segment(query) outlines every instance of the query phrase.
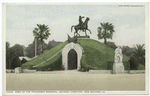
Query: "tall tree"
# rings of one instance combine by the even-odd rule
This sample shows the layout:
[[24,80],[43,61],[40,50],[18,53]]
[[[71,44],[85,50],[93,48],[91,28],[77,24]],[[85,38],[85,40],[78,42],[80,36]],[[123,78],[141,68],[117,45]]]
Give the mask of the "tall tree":
[[43,25],[39,24],[37,24],[38,28],[34,28],[33,33],[33,35],[41,41],[41,55],[43,52],[43,41],[44,39],[48,39],[48,38],[50,34],[49,32],[50,30],[48,26],[44,24]]
[[12,67],[12,63],[13,59],[17,56],[16,55],[13,49],[11,48],[10,47],[10,43],[8,42],[6,42],[6,69],[11,69]]
[[12,62],[11,68],[13,69],[17,67],[21,67],[21,63],[20,59],[16,56],[16,58],[15,56]]
[[[29,46],[25,48],[25,52],[27,57],[33,58],[35,55],[35,44],[34,46],[35,42],[35,38],[34,40],[31,44],[27,45]],[[40,40],[37,40],[37,47],[38,51],[37,49],[37,55],[41,54],[40,53],[41,46],[39,45],[41,44]],[[43,40],[43,51],[46,50],[47,50],[47,45]]]
[[10,56],[10,52],[9,51],[10,47],[10,43],[8,42],[6,42],[6,69],[10,69],[11,67],[9,62]]
[[129,61],[130,63],[130,70],[137,70],[139,65],[139,63],[136,57],[134,56],[132,56]]
[[24,57],[21,61],[21,64],[23,64],[27,62],[27,61]]
[[134,44],[134,49],[133,53],[136,58],[138,59],[139,63],[143,64],[144,66],[145,64],[145,46],[144,48],[145,45],[144,44],[140,45],[141,44],[136,44],[136,47]]
[[26,56],[31,58],[35,56],[34,55],[35,50],[34,52],[35,49],[33,44],[29,44],[28,47],[25,48]]
[[117,47],[114,42],[107,42],[107,44],[105,45],[107,45],[115,50]]
[[24,56],[24,48],[25,46],[19,44],[15,44],[12,48],[11,46],[12,49],[15,53],[17,57],[22,56]]
[[47,45],[47,48],[48,50],[62,43],[62,42],[57,41],[53,40],[51,41],[49,41]]
[[6,69],[10,69],[20,66],[20,61],[18,57],[20,56],[24,56],[24,50],[25,46],[17,44],[16,44],[12,47],[10,47],[10,43],[8,42],[6,42]]
[[108,22],[104,23],[100,23],[101,27],[99,27],[97,28],[98,34],[97,33],[98,39],[104,39],[104,43],[106,44],[107,43],[106,39],[109,38],[107,39],[112,39],[113,33],[114,31],[115,33],[114,28],[114,27],[112,23],[108,24],[110,23]]
[[130,57],[132,57],[133,53],[133,48],[131,48],[128,46],[122,46],[122,53],[127,56]]

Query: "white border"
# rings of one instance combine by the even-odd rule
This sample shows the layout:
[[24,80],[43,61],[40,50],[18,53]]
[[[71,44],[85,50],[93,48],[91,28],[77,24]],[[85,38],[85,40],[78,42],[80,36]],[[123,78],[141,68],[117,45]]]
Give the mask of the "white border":
[[2,37],[2,41],[3,39],[2,43],[3,47],[2,45],[2,51],[3,49],[2,54],[2,76],[3,80],[2,87],[3,85],[2,92],[3,94],[6,93],[6,65],[5,67],[6,61],[6,43],[5,45],[6,39],[5,35],[6,29],[6,25],[5,27],[6,23],[6,15],[5,17],[6,11],[6,7],[3,3],[2,6],[2,12],[3,10],[2,19],[3,17],[2,21],[3,19],[2,23],[3,21],[2,27],[3,25],[2,30],[3,30],[2,34],[3,32]]
[[[146,55],[146,67],[147,65],[145,73],[146,75],[146,90],[144,91],[138,91],[139,92],[135,91],[105,91],[106,93],[104,94],[145,94],[145,93],[148,94],[149,88],[149,40],[148,42],[149,38],[149,15],[148,17],[149,13],[149,9],[148,9],[149,4],[147,3],[141,2],[140,0],[140,3],[134,2],[129,2],[131,3],[127,2],[121,3],[112,2],[114,3],[102,2],[104,3],[92,2],[89,3],[85,2],[79,3],[79,2],[78,0],[75,4],[73,3],[61,3],[56,2],[48,3],[41,3],[40,0],[37,4],[37,2],[33,4],[33,1],[32,1],[29,3],[13,3],[13,1],[10,3],[8,4],[29,4],[36,5],[34,4],[38,5],[41,4],[48,5],[46,4],[59,5],[69,5],[67,4],[76,5],[76,4],[79,5],[85,4],[92,5],[90,4],[95,5],[111,5],[109,4],[114,5],[115,5],[119,4],[117,5],[124,4],[122,5],[128,4],[132,5],[132,4],[136,5],[141,4],[139,5],[144,4],[145,6],[145,33],[146,33],[145,36],[146,40],[145,38]],[[6,26],[4,25],[6,24],[5,19],[6,21],[5,14],[6,11],[5,6],[6,8],[5,4],[3,4],[3,15],[2,13],[3,18],[2,21],[3,19],[3,23],[2,27],[3,25],[2,29],[3,31],[2,38],[3,36],[2,41],[3,39],[2,43],[3,47],[2,45],[2,65],[3,63],[2,68],[2,73],[3,83],[2,81],[3,85],[3,94],[6,94],[6,77],[5,66],[4,66],[6,62],[5,60],[6,56],[5,58],[5,52],[6,48],[5,43],[6,40],[5,39]],[[15,94],[11,94],[7,93],[7,95],[20,95],[16,93]],[[29,94],[24,94],[27,95],[34,95],[31,93]],[[3,2],[5,3],[11,0],[6,0],[6,2]],[[39,93],[39,95],[42,94],[44,93]],[[44,95],[48,94],[49,93],[45,93]],[[49,1],[47,0],[45,0],[45,2]],[[98,93],[93,93],[96,94],[100,94]],[[61,95],[63,95],[62,92]],[[90,94],[89,92],[88,94]],[[22,93],[21,95],[23,95]]]

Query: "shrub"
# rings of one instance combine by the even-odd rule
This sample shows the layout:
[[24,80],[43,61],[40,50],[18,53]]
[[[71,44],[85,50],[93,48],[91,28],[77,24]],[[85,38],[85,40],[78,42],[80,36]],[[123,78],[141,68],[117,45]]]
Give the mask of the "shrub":
[[129,61],[130,63],[130,70],[137,70],[139,65],[139,63],[136,57],[132,56]]
[[11,65],[12,69],[13,69],[17,67],[21,67],[21,62],[19,58],[17,57],[15,57],[12,62],[12,67]]
[[145,66],[140,64],[139,63],[138,70],[145,70]]
[[114,62],[112,61],[107,61],[107,70],[113,70],[113,66]]
[[27,61],[24,57],[21,61],[22,64],[27,62]]
[[60,70],[65,70],[65,68],[63,64],[60,68]]

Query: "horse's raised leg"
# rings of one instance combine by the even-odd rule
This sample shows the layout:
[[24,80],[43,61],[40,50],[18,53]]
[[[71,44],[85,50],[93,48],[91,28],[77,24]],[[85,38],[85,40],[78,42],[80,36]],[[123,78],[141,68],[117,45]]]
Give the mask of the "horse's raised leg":
[[76,32],[76,36],[79,35],[80,36],[77,30],[74,32],[74,37]]
[[85,35],[87,36],[86,29],[85,31]]
[[93,33],[88,29],[87,29],[90,33],[91,34]]
[[77,31],[77,35],[80,36],[80,35]]

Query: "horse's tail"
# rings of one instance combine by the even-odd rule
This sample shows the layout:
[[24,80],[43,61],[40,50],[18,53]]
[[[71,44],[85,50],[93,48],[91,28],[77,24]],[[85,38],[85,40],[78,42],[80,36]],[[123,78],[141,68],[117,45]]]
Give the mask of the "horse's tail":
[[72,29],[74,26],[71,27],[71,31],[72,33]]

